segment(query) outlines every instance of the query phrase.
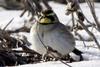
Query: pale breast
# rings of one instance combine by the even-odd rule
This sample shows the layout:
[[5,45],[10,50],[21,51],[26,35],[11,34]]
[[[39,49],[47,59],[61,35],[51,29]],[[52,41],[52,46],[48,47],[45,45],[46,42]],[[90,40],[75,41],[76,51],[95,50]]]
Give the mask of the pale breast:
[[[73,37],[71,33],[69,31],[68,32],[66,28],[65,30],[65,27],[61,24],[59,24],[54,27],[50,27],[53,29],[48,29],[47,30],[48,26],[42,27],[40,26],[36,31],[36,25],[32,26],[34,27],[32,28],[30,33],[31,33],[32,42],[32,46],[33,50],[34,50],[39,53],[41,54],[45,54],[46,53],[46,49],[45,49],[44,45],[47,46],[51,47],[52,48],[57,51],[63,55],[65,55],[72,51],[73,50],[75,46],[75,42]],[[42,28],[46,29],[45,30],[44,32]],[[49,30],[51,31],[48,31]]]

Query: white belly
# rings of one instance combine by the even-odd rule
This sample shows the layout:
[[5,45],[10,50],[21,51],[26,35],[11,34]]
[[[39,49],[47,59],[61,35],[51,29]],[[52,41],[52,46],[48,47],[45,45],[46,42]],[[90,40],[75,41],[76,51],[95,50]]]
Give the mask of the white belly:
[[[60,34],[59,31],[56,31],[57,29],[54,30],[49,32],[44,32],[46,33],[42,32],[38,32],[38,33],[37,35],[37,30],[36,32],[35,27],[32,28],[30,33],[31,33],[32,44],[31,48],[37,52],[41,54],[45,54],[46,52],[46,50],[42,43],[43,42],[45,46],[48,46],[57,51],[63,55],[66,55],[74,49],[75,45],[76,44],[72,42],[74,41],[70,41],[73,39],[69,39],[69,35],[68,37],[65,32],[65,34]],[[38,36],[39,33],[41,35]]]

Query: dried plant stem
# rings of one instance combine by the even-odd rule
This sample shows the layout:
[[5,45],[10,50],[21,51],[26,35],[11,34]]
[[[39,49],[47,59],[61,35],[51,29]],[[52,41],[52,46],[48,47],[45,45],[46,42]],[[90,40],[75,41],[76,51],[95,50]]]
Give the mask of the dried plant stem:
[[14,19],[13,17],[9,22],[3,29],[4,32],[5,30],[8,26]]
[[75,13],[70,14],[72,15],[72,25],[73,23],[72,29],[72,31],[75,25],[74,14]]
[[52,9],[49,5],[47,1],[48,0],[42,0],[43,4],[45,5],[47,9]]
[[27,10],[26,9],[21,13],[20,17],[22,17],[25,13]]
[[99,49],[100,49],[100,47],[99,43],[93,33],[90,32],[81,20],[78,20],[78,21],[82,26],[87,33],[93,38]]
[[[99,49],[100,49],[100,47],[99,43],[93,33],[88,30],[88,29],[85,25],[82,20],[79,19],[78,21],[87,33],[93,38]],[[100,27],[100,25],[98,25],[99,23],[97,20],[97,19],[94,9],[91,9],[91,12],[93,12],[93,17],[94,17],[97,24],[97,27]],[[70,2],[75,2],[75,4],[76,4],[78,9],[80,9],[79,3],[78,0],[73,0]],[[91,5],[91,2],[88,0],[89,4]],[[78,16],[78,12],[76,11],[77,16]],[[91,7],[92,7],[93,6],[91,6]],[[84,14],[83,13],[83,15],[84,15]]]
[[99,33],[100,31],[100,24],[97,18],[95,11],[94,4],[91,4],[93,3],[89,0],[85,0],[90,8],[90,10],[94,19],[97,26]]
[[83,41],[84,47],[87,47],[83,38],[77,31],[76,29],[75,34],[79,36],[82,41]]

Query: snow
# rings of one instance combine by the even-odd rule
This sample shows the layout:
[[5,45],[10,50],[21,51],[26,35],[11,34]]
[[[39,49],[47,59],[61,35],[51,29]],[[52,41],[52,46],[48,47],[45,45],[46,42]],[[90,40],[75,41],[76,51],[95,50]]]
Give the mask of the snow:
[[[44,67],[68,67],[68,66],[64,64],[59,61],[55,61],[57,62],[47,62],[35,64],[30,64],[18,66],[15,67],[41,67],[39,66]],[[73,67],[100,67],[100,60],[95,60],[97,61],[86,61],[78,62],[70,63],[66,63]]]
[[[76,40],[76,48],[77,48],[83,52],[82,57],[83,55],[84,61],[79,62],[67,63],[73,67],[100,67],[100,51],[96,45],[94,41],[85,41],[85,46],[83,42],[84,41],[78,40]],[[28,18],[27,13],[22,17],[23,18],[19,17],[22,12],[22,11],[6,10],[5,10],[2,8],[0,8],[0,28],[3,29],[12,18],[14,18],[13,22],[8,26],[6,30],[15,30],[20,28],[24,26],[23,25],[27,22],[28,22],[29,16]],[[50,5],[53,9],[57,15],[59,19],[61,22],[62,23],[66,25],[69,24],[67,25],[72,25],[71,21],[71,17],[70,15],[68,16],[65,15],[66,11],[66,5],[61,4],[53,2],[48,3],[50,4]],[[18,67],[41,67],[39,66],[44,67],[68,67],[68,66],[64,64],[59,61],[51,61],[49,62],[43,62],[35,64],[30,64],[15,66]],[[89,21],[94,22],[94,20],[90,12],[90,9],[89,9],[87,4],[86,3],[82,3],[81,5],[80,3],[81,9],[82,7],[83,12]],[[86,33],[87,32],[83,30],[79,30],[78,33],[82,36],[84,40],[88,40],[92,38]],[[23,32],[19,32],[21,33],[13,34],[12,37],[17,37],[26,36],[29,42],[30,40],[29,41],[30,37],[29,39],[29,33]],[[96,14],[97,15],[99,22],[100,20],[100,3],[95,3],[95,6],[96,10],[95,8]],[[94,36],[95,35],[99,42],[100,42],[100,32],[99,32],[95,29],[92,30],[92,28],[89,28],[90,31],[93,32]],[[86,20],[84,23],[87,24]],[[77,18],[76,15],[75,17]],[[73,54],[72,55],[75,57]]]
[[23,26],[27,21],[29,19],[27,13],[22,17],[20,17],[20,16],[22,12],[23,11],[19,11],[9,10],[2,10],[4,11],[0,11],[0,20],[1,24],[0,22],[0,28],[3,29],[7,24],[7,22],[8,24],[10,20],[14,18],[14,19],[11,23],[7,28],[6,30],[13,30],[18,29],[22,27],[23,27]]

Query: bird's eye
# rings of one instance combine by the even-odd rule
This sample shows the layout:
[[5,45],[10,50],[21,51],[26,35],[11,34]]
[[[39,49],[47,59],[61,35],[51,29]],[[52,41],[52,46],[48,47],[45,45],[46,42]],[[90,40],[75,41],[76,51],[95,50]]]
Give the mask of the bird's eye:
[[53,21],[55,21],[55,18],[52,16],[45,16],[48,18],[52,20]]

